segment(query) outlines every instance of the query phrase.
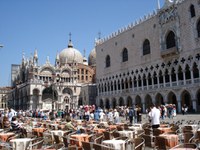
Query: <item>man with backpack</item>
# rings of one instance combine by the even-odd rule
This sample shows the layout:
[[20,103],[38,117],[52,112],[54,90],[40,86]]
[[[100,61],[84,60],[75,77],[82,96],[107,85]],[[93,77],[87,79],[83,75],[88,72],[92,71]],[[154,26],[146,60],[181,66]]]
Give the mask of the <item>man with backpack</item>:
[[130,123],[132,126],[134,114],[133,110],[134,112],[133,108],[131,108],[130,107],[129,112],[128,114]]

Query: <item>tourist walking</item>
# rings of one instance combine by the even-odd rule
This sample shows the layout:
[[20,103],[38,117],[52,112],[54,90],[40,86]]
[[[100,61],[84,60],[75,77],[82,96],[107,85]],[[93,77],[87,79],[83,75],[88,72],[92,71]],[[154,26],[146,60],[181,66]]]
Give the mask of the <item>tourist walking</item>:
[[149,115],[151,122],[152,128],[158,128],[160,125],[160,115],[161,117],[160,113],[161,114],[159,109],[155,107],[154,103],[151,108],[151,112],[150,110]]

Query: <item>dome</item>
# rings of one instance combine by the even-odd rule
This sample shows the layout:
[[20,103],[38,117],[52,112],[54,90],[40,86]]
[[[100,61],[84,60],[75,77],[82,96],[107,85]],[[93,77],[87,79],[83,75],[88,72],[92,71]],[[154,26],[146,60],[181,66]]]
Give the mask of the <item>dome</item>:
[[96,66],[96,49],[94,48],[89,55],[88,60],[88,62],[90,66]]
[[60,63],[62,65],[66,64],[67,63],[83,63],[83,57],[82,55],[77,49],[73,48],[73,46],[71,42],[71,40],[68,45],[68,48],[66,48],[61,51],[59,55]]

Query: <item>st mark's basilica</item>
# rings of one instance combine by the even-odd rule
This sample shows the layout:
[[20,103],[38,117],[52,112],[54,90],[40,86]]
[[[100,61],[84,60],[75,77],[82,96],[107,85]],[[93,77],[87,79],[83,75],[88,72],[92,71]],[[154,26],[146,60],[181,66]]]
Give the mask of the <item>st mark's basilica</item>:
[[55,65],[51,64],[48,57],[45,64],[39,66],[38,61],[38,53],[35,49],[34,55],[29,58],[25,58],[23,53],[21,64],[17,65],[13,64],[11,71],[12,88],[8,96],[8,106],[17,110],[20,109],[24,110],[31,109],[29,110],[44,109],[53,110],[66,109],[76,109],[78,105],[89,104],[95,104],[96,92],[95,78],[96,66],[96,53],[95,49],[92,50],[89,56],[88,60],[81,54],[79,50],[75,49],[70,38],[67,48],[63,49],[60,53],[58,53],[55,59]]

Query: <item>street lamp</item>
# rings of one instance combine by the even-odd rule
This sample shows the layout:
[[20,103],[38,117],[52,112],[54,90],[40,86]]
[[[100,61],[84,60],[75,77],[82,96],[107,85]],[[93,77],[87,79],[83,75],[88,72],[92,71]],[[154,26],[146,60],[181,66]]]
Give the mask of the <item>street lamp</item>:
[[3,45],[0,44],[0,48],[3,48]]

